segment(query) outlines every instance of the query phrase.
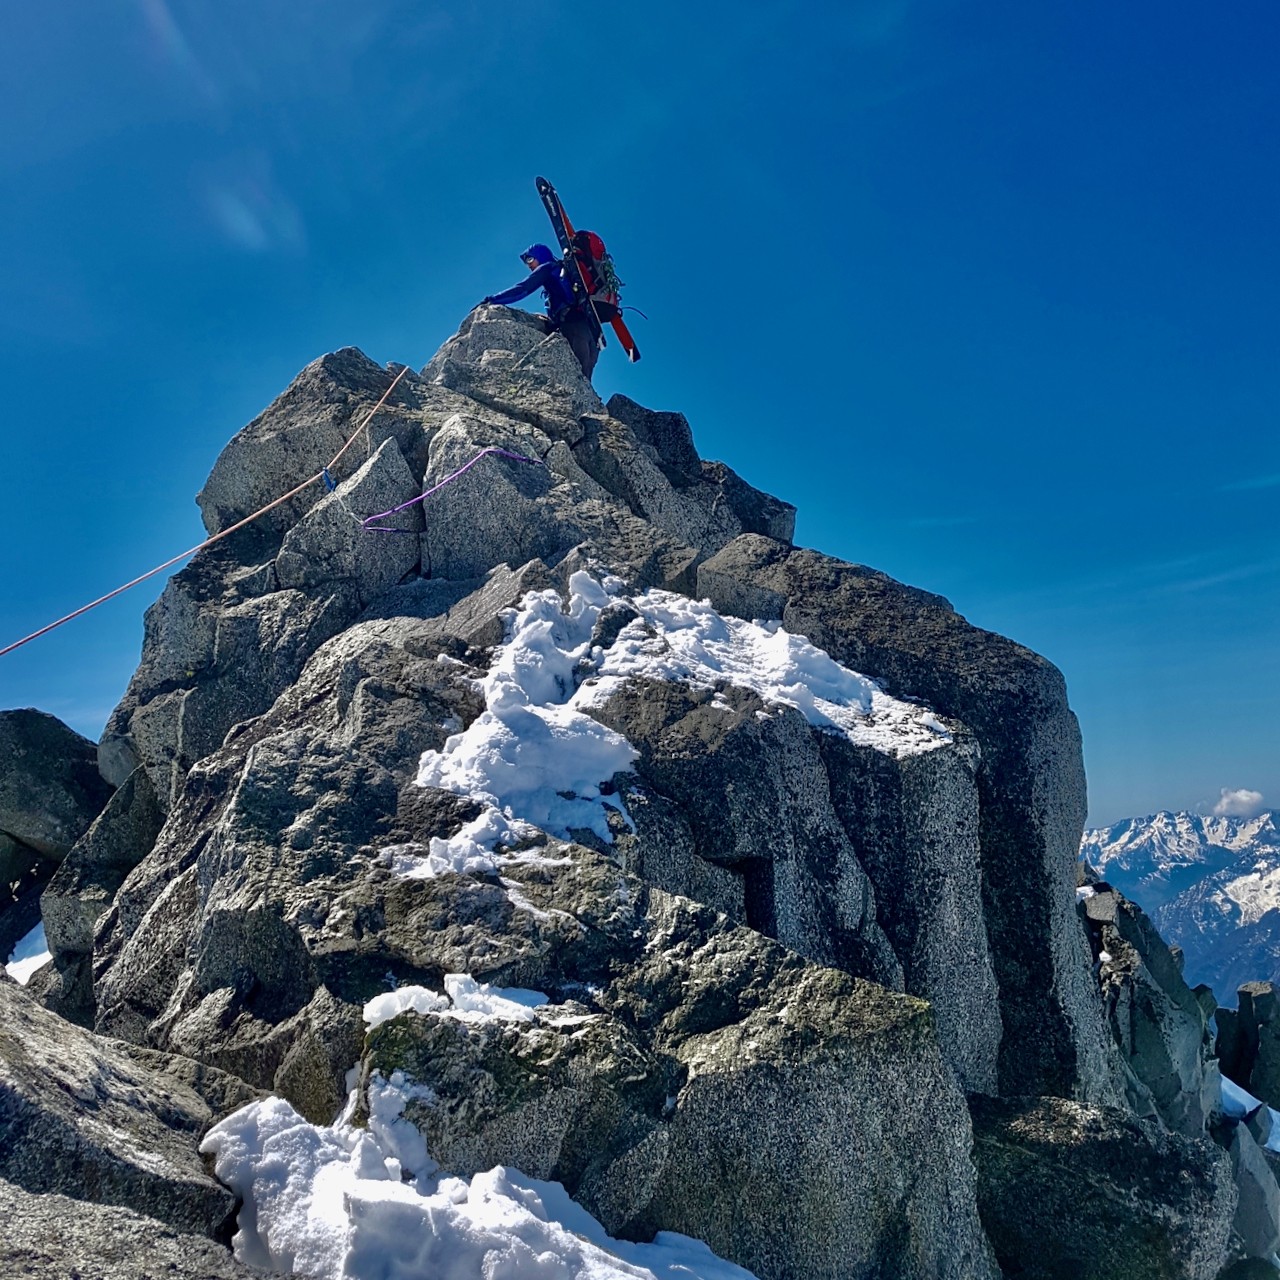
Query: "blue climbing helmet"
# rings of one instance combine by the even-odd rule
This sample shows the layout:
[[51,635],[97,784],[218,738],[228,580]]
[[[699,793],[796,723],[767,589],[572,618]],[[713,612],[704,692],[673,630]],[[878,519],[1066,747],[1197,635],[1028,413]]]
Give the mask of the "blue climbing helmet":
[[[559,322],[567,312],[575,306],[577,301],[572,285],[566,278],[563,266],[560,273],[543,287],[547,302],[547,312],[553,321]],[[558,261],[556,257],[547,245],[535,242],[520,254],[522,261],[535,260],[539,266]]]
[[526,261],[531,258],[541,265],[554,261],[555,256],[546,244],[536,243],[531,245],[520,254],[521,260]]

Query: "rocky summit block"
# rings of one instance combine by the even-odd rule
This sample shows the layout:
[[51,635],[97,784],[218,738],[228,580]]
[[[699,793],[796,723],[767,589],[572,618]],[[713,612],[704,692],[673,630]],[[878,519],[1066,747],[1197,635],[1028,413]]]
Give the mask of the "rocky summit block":
[[[118,797],[70,855],[47,898],[54,956],[36,988],[48,1005],[121,1040],[283,1096],[312,1124],[330,1124],[355,1062],[371,1124],[375,1081],[397,1073],[413,1082],[407,1111],[437,1160],[460,1173],[499,1161],[563,1181],[612,1231],[693,1233],[762,1277],[997,1277],[978,1208],[1009,1267],[1058,1267],[1085,1256],[1080,1215],[1055,1177],[1113,1226],[1127,1262],[1144,1237],[1171,1275],[1198,1276],[1226,1256],[1229,1237],[1260,1250],[1271,1239],[1258,1132],[1236,1132],[1232,1156],[1194,1135],[1213,1110],[1198,1007],[1138,921],[1115,925],[1114,1001],[1106,1007],[1075,901],[1075,864],[1085,805],[1080,742],[1061,676],[1044,658],[967,623],[941,598],[791,544],[795,509],[698,456],[688,422],[615,396],[606,406],[583,377],[561,336],[508,308],[479,307],[422,372],[381,368],[356,350],[320,359],[231,442],[199,497],[211,533],[301,486],[261,521],[210,546],[175,576],[147,615],[142,661],[99,746]],[[860,738],[821,713],[817,665],[881,698],[928,741]],[[526,988],[546,1001],[518,1022],[440,1016],[439,991],[461,981]],[[367,1003],[391,986],[424,989],[431,1012],[403,1013],[365,1035]],[[785,650],[794,699],[725,654],[750,630],[767,668]],[[562,756],[606,743],[609,778],[553,773]],[[72,1127],[97,1101],[77,1075],[57,1124]],[[388,522],[398,533],[371,533],[366,517],[432,492]],[[533,757],[546,775],[504,790]],[[973,1131],[962,1089],[980,1120],[976,1176]]]
[[[147,769],[165,811],[173,805],[191,765],[218,749],[232,725],[262,713],[296,680],[309,656],[408,575],[465,580],[538,558],[551,567],[572,554],[640,585],[692,591],[697,563],[745,531],[790,538],[795,509],[749,486],[723,464],[698,460],[686,422],[682,439],[674,419],[621,399],[614,419],[587,382],[561,335],[546,335],[538,318],[504,307],[481,307],[421,373],[381,368],[354,348],[343,349],[310,364],[286,391],[223,449],[198,499],[209,533],[221,533],[294,488],[300,491],[245,528],[195,556],[148,611],[141,663],[103,733],[99,753],[104,776],[117,786],[139,765]],[[425,501],[385,522],[395,533],[365,530],[360,522],[436,486],[495,445],[534,460],[533,466],[489,455]],[[350,443],[328,474],[337,491],[329,493],[319,474]],[[398,373],[402,375],[384,405],[369,416]],[[674,462],[664,463],[660,449],[670,446]]]

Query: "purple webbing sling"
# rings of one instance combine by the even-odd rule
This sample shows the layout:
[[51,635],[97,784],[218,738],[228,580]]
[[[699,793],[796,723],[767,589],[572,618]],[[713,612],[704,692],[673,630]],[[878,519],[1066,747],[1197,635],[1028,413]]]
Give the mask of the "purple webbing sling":
[[501,456],[511,460],[532,465],[545,465],[538,459],[528,458],[498,446],[491,446],[482,450],[461,467],[418,496],[385,512],[366,517],[360,523],[366,531],[413,534],[415,531],[390,528],[376,523],[418,504],[458,478],[484,457],[491,454]]

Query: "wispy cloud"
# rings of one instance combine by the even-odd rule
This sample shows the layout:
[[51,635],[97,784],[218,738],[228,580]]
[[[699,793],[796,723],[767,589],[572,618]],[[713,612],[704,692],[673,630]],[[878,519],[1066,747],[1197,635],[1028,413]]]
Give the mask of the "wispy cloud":
[[1228,483],[1220,486],[1220,491],[1231,492],[1258,490],[1276,487],[1280,487],[1280,472],[1266,475],[1256,476]]
[[306,234],[301,212],[276,181],[269,157],[264,152],[229,157],[199,180],[206,209],[216,228],[236,247],[254,253],[276,251],[300,253],[306,249]]
[[1236,566],[1216,572],[1173,581],[1151,588],[1151,594],[1162,595],[1191,593],[1265,576],[1280,572],[1280,559],[1273,559]]
[[150,36],[153,56],[172,70],[194,91],[212,105],[222,105],[223,95],[217,82],[196,55],[189,40],[165,0],[137,0]]

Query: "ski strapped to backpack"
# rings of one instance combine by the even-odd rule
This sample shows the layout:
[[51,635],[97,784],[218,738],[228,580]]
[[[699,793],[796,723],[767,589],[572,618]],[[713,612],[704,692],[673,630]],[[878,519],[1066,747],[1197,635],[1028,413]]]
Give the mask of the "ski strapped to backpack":
[[609,323],[621,314],[620,293],[623,283],[617,276],[613,260],[600,236],[592,231],[580,229],[571,235],[571,250],[596,315],[602,323]]
[[603,323],[610,324],[632,363],[641,358],[634,339],[622,318],[619,293],[622,286],[602,239],[593,232],[575,230],[564,210],[555,188],[544,178],[538,177],[536,181],[538,192],[554,228],[565,262],[565,274],[587,305],[583,309],[600,346],[604,346]]

